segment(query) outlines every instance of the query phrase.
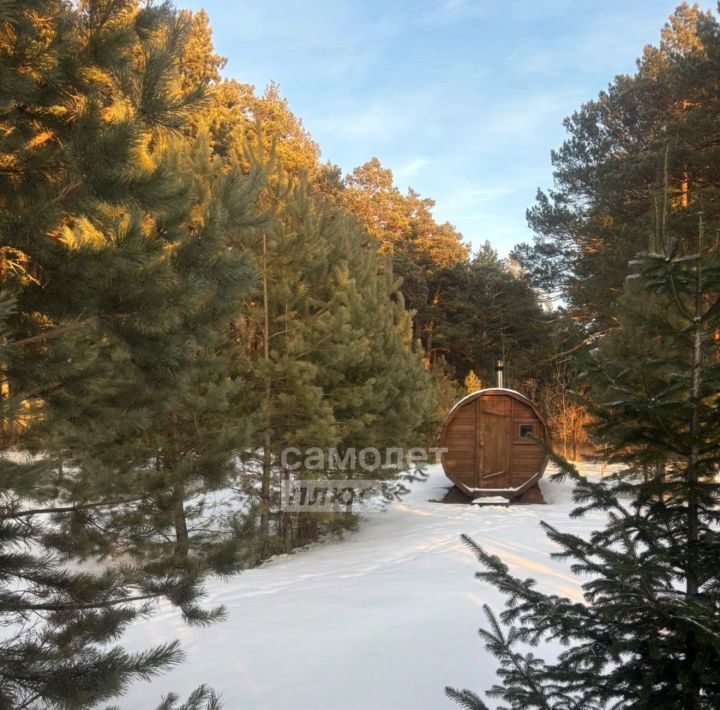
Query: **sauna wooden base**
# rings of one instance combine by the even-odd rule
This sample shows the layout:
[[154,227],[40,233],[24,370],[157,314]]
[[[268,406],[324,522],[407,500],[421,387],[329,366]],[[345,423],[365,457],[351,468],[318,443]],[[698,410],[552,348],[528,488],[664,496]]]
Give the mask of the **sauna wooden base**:
[[512,497],[501,496],[497,494],[487,494],[477,495],[473,497],[462,491],[459,487],[455,485],[448,489],[442,499],[434,499],[429,502],[470,505],[475,502],[479,503],[484,498],[491,500],[502,498],[504,499],[504,504],[499,502],[495,504],[514,505],[532,505],[545,503],[542,493],[538,485],[536,484],[527,489],[521,496]]

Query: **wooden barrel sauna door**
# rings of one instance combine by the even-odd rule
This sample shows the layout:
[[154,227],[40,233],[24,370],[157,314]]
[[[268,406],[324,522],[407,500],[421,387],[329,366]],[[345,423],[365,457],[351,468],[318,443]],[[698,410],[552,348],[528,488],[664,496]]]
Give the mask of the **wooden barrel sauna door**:
[[512,495],[520,494],[526,485],[530,485],[542,475],[547,459],[544,448],[529,437],[536,437],[549,442],[546,424],[533,404],[519,393],[503,389],[491,389],[478,392],[460,401],[449,414],[443,428],[440,445],[448,449],[443,456],[443,466],[448,477],[462,489],[480,494],[484,491]]

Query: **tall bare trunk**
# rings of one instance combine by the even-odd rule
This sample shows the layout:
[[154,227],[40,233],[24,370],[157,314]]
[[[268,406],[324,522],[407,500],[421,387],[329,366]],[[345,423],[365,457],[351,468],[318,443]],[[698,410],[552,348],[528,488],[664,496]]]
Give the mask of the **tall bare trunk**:
[[9,403],[10,397],[10,387],[4,367],[0,372],[0,377],[2,377],[2,381],[0,381],[0,400],[2,403],[2,446],[8,446],[12,443],[13,435],[13,425],[10,413]]
[[[689,488],[687,504],[687,549],[686,594],[690,603],[696,601],[700,591],[700,580],[698,566],[699,528],[699,505],[697,493],[699,478],[700,449],[699,444],[700,432],[699,409],[701,397],[702,363],[704,334],[702,320],[702,272],[703,224],[701,218],[699,233],[699,250],[696,274],[696,283],[693,313],[694,319],[691,397],[692,409],[690,429],[693,442],[688,463],[687,475]],[[700,709],[701,705],[700,691],[701,681],[696,667],[698,660],[697,634],[691,629],[687,635],[686,650],[687,678],[686,707],[690,710]]]
[[[293,549],[293,515],[284,509],[282,512],[282,524],[285,552],[288,553]],[[289,313],[289,305],[286,298],[284,312],[284,340],[285,352],[289,353],[289,339],[288,335]],[[288,485],[291,475],[287,467],[283,467],[283,478]]]
[[[432,319],[428,324],[427,330],[426,355],[427,360],[431,365],[433,362],[433,345],[434,327],[435,323]],[[432,305],[437,305],[439,302],[440,288],[439,284],[436,288],[434,296],[432,300]]]
[[[680,199],[682,208],[687,208],[688,204],[689,178],[689,172],[687,163],[683,168],[681,179],[681,195]],[[686,111],[688,107],[688,101],[684,98],[682,101],[682,110]]]
[[270,360],[270,328],[269,297],[267,263],[267,238],[264,232],[262,239],[263,255],[263,299],[264,321],[264,359],[266,366],[265,393],[265,415],[263,441],[262,472],[261,483],[260,524],[262,539],[267,539],[269,532],[270,492],[272,470],[271,441],[271,409],[272,387],[269,368]]
[[[184,506],[186,494],[184,479],[176,478],[172,486],[172,509],[175,538],[175,546],[174,555],[177,561],[182,562],[187,559],[189,551],[189,536]],[[164,461],[164,466],[171,476],[177,476],[180,455],[178,445],[178,427],[176,415],[171,416],[171,444],[168,448]]]

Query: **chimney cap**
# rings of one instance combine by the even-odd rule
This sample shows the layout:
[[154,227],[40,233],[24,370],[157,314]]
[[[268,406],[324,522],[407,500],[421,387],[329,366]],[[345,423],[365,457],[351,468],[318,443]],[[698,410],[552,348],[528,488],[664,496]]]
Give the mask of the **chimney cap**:
[[501,370],[503,369],[505,364],[504,360],[500,359],[499,358],[496,362],[495,367],[496,370]]

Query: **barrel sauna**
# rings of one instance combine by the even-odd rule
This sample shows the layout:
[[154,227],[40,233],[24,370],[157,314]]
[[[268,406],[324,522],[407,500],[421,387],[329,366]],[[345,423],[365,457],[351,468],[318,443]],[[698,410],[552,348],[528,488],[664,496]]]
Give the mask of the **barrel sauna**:
[[441,436],[442,464],[447,477],[465,494],[474,498],[482,496],[499,496],[514,498],[530,492],[543,475],[548,459],[545,449],[531,437],[550,443],[548,428],[542,416],[532,402],[516,391],[499,387],[474,392],[458,402],[449,413],[443,425]]

